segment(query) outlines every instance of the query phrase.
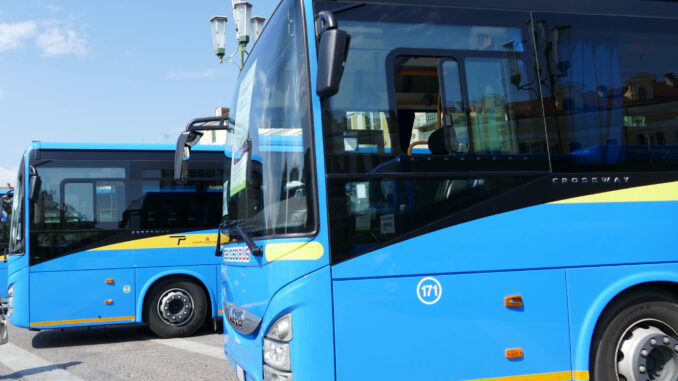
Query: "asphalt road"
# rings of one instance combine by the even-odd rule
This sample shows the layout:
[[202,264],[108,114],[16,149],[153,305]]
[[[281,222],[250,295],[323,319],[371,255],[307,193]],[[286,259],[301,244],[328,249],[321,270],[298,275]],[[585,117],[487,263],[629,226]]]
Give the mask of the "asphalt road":
[[215,380],[238,381],[223,352],[223,337],[221,333],[215,333],[206,326],[193,337],[178,339],[160,339],[144,326],[131,325],[51,330],[35,332],[9,325],[10,343],[0,346],[0,380],[153,380]]

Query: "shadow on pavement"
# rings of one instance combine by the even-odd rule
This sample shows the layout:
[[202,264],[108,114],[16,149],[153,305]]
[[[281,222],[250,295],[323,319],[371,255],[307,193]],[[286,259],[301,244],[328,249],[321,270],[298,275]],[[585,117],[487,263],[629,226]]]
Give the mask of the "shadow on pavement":
[[0,380],[21,379],[21,378],[36,375],[41,373],[48,372],[58,369],[66,370],[67,368],[72,366],[81,364],[83,362],[75,361],[76,362],[71,362],[59,364],[55,364],[51,365],[22,370],[5,376],[0,376]]
[[[113,343],[143,341],[160,338],[143,325],[129,324],[124,325],[106,326],[80,327],[57,329],[50,329],[38,332],[32,339],[32,346],[35,348],[51,348],[94,345]],[[214,332],[205,325],[192,337],[196,337],[215,334]]]

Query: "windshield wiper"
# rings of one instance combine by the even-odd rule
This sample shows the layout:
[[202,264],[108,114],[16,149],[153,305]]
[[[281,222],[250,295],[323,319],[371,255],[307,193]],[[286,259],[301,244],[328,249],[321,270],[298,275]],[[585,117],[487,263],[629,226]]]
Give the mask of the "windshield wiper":
[[245,242],[249,249],[252,255],[259,257],[263,256],[263,248],[255,243],[241,227],[241,225],[245,220],[231,220],[229,221],[222,222],[219,226],[217,238],[217,245],[215,255],[220,257],[221,253],[221,231],[227,231],[229,238],[234,235],[241,240]]

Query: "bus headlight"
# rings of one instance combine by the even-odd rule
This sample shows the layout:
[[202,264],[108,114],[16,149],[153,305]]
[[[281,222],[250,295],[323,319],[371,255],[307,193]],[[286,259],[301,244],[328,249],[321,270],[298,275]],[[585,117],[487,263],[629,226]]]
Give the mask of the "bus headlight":
[[283,342],[288,342],[292,340],[292,327],[291,314],[287,314],[276,321],[267,332],[266,337],[275,340]]
[[289,343],[281,343],[264,337],[263,348],[263,355],[264,363],[281,370],[290,371],[290,352]]
[[8,317],[11,317],[13,312],[13,285],[11,285],[8,289],[7,296],[8,294],[8,313],[7,311]]
[[264,381],[292,381],[292,373],[280,371],[270,367],[264,364],[263,369]]
[[292,322],[291,313],[280,318],[270,327],[263,340],[264,380],[271,381],[275,381],[292,380],[291,365],[289,340],[292,341]]

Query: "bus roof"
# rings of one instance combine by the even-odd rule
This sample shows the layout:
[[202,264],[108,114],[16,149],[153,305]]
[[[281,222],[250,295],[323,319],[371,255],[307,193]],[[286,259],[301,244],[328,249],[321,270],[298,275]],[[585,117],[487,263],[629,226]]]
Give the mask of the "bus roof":
[[[66,143],[44,142],[32,142],[28,149],[37,150],[45,149],[56,150],[102,150],[157,151],[173,151],[177,148],[175,144],[150,144],[128,143]],[[199,144],[191,148],[196,151],[224,151],[224,145],[201,145]]]
[[[426,6],[445,6],[492,9],[549,12],[559,12],[604,15],[615,15],[669,18],[678,18],[678,2],[663,0],[573,0],[567,2],[548,0],[422,0],[417,2],[401,0],[367,0],[359,3],[392,4]],[[340,5],[331,6],[332,2],[323,1],[324,6],[330,9],[335,8],[340,9],[345,7]]]

